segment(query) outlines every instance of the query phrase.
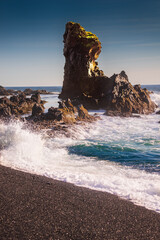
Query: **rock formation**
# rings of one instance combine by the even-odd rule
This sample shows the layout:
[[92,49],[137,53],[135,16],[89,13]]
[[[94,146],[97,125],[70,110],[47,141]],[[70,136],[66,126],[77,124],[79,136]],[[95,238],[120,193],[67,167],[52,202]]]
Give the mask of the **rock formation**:
[[160,114],[160,110],[159,109],[156,113],[156,114]]
[[82,90],[83,86],[80,86],[85,83],[81,81],[86,77],[103,76],[103,71],[99,70],[98,65],[96,61],[101,51],[101,44],[97,36],[87,31],[77,23],[69,22],[66,25],[66,29],[64,35],[64,55],[66,60],[64,70],[64,82],[62,91],[61,96],[63,98],[78,96],[82,94]]
[[10,94],[8,92],[4,87],[0,86],[0,94],[1,96],[5,96],[6,94],[6,96]]
[[26,98],[26,95],[23,93],[22,93],[18,95],[14,95],[9,98],[6,97],[0,98],[0,117],[8,117],[21,115],[30,112],[35,104],[35,103],[40,105],[43,109],[44,107],[44,103],[41,99],[39,94],[34,95],[33,94],[31,98]]
[[132,86],[128,79],[128,77],[124,71],[119,74],[115,74],[111,77],[104,76],[103,71],[98,69],[98,62],[96,61],[101,51],[101,43],[96,35],[86,31],[80,24],[71,22],[67,22],[64,37],[64,54],[65,58],[64,77],[62,92],[59,96],[61,99],[65,99],[70,98],[75,106],[82,104],[88,109],[98,109],[100,108],[107,109],[107,114],[112,115],[123,115],[129,116],[133,113],[147,114],[155,111],[156,106],[151,100],[147,89],[142,89],[140,85]]
[[120,74],[114,75],[110,78],[113,80],[113,85],[112,92],[110,95],[110,101],[108,101],[107,108],[108,110],[106,114],[111,115],[112,115],[111,111],[113,112],[114,110],[114,115],[118,115],[127,116],[131,115],[133,113],[143,114],[147,114],[151,113],[155,111],[156,105],[151,99],[149,95],[149,91],[146,89],[142,89],[140,84],[138,85],[132,86],[132,85],[129,81],[127,76],[123,70]]
[[97,119],[97,116],[93,116],[89,115],[88,111],[81,105],[77,107],[73,106],[72,101],[71,103],[70,99],[69,99],[59,102],[59,107],[57,108],[51,107],[49,108],[47,113],[43,113],[43,107],[39,106],[39,104],[35,104],[32,109],[32,115],[28,117],[27,116],[27,120],[32,120],[36,122],[40,122],[40,123],[42,126],[44,122],[46,127],[47,126],[50,125],[50,121],[56,124],[58,122],[62,123],[63,124],[72,124],[81,121],[85,121],[89,122],[93,121]]
[[30,89],[26,89],[23,91],[19,90],[7,89],[1,86],[0,87],[0,96],[16,95],[20,95],[22,93],[26,94],[24,95],[28,95],[39,94],[37,93],[42,94],[54,94],[51,92],[49,92],[43,89],[34,90]]
[[39,104],[40,103],[35,103],[32,109],[32,116],[37,116],[41,115],[44,111],[44,109],[43,105]]
[[40,90],[33,90],[28,88],[24,90],[24,92],[26,95],[39,94],[37,93],[42,94],[52,94],[52,93],[42,89]]

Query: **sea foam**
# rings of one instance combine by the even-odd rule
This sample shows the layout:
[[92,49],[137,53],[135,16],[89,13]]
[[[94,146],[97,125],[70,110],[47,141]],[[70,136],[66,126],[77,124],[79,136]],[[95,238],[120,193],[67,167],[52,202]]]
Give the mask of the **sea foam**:
[[[72,137],[68,138],[62,135],[54,138],[49,138],[39,133],[34,133],[24,128],[23,124],[18,122],[13,122],[8,124],[0,123],[0,147],[1,151],[0,160],[0,164],[27,172],[33,173],[68,182],[93,189],[107,192],[115,194],[125,199],[131,200],[134,203],[155,211],[160,212],[160,175],[154,172],[150,173],[140,169],[136,169],[132,166],[126,166],[116,162],[101,158],[93,154],[84,154],[83,151],[79,154],[78,150],[71,151],[72,148],[83,145],[82,150],[87,149],[91,145],[98,146],[99,151],[102,151],[99,145],[107,144],[123,147],[129,146],[132,150],[138,146],[144,152],[146,148],[145,143],[147,138],[152,138],[152,141],[158,141],[159,137],[155,138],[153,134],[157,133],[158,125],[155,124],[155,118],[152,116],[144,116],[143,119],[131,118],[130,119],[114,118],[102,116],[102,120],[92,124],[87,124],[84,126],[74,126],[69,130]],[[159,155],[158,143],[149,146],[154,148]],[[134,145],[136,140],[138,144]]]

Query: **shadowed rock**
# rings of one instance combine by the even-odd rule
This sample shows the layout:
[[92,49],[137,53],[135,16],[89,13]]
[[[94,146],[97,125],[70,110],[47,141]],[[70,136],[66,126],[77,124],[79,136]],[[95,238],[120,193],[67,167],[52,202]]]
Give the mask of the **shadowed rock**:
[[5,87],[0,86],[0,95],[4,96],[5,95],[9,95],[8,91],[4,88]]
[[106,115],[107,114],[112,111],[112,115],[122,115],[131,116],[132,113],[147,114],[154,112],[156,107],[156,104],[152,102],[149,95],[149,91],[146,89],[142,89],[140,85],[133,86],[129,81],[128,77],[124,71],[119,74],[115,74],[111,77],[104,76],[103,71],[98,69],[98,62],[96,61],[101,51],[101,43],[96,35],[86,31],[80,24],[71,22],[67,22],[64,37],[64,54],[65,58],[64,77],[62,92],[59,96],[61,99],[65,99],[71,98],[73,106],[77,106],[83,104],[85,108],[90,109],[107,109]]
[[64,82],[62,91],[61,96],[63,98],[73,97],[74,96],[81,95],[83,86],[81,86],[82,82],[82,78],[96,76],[103,76],[103,71],[99,70],[98,65],[96,61],[101,51],[101,44],[97,36],[91,33],[86,31],[80,24],[71,22],[66,23],[66,29],[64,35],[64,55],[66,60],[64,70]]
[[[151,99],[149,95],[149,91],[146,89],[142,89],[140,85],[136,85],[134,86],[129,82],[128,77],[124,71],[123,70],[120,74],[114,75],[110,78],[113,80],[113,87],[110,99],[111,99],[106,106],[108,110],[110,110],[115,111],[114,115],[124,115],[128,116],[132,113],[143,114],[147,114],[151,113],[155,111],[156,105]],[[108,116],[109,111],[105,112]]]
[[35,103],[32,109],[32,116],[34,116],[41,115],[44,111],[44,107],[41,105],[37,103]]
[[156,114],[160,114],[160,110],[156,112]]
[[89,115],[88,111],[81,105],[76,108],[72,103],[70,99],[69,99],[59,102],[59,108],[51,107],[49,108],[47,113],[43,113],[43,107],[36,103],[33,108],[32,111],[32,115],[26,118],[26,119],[30,121],[30,120],[37,123],[39,122],[41,127],[44,125],[46,127],[54,126],[54,129],[57,124],[72,124],[76,123],[80,121],[90,122],[94,121],[99,118],[98,117]]
[[[31,110],[33,115],[36,114],[34,115],[38,114],[38,111],[40,111],[40,106],[43,110],[44,109],[44,105],[43,107],[44,102],[42,101],[41,100],[40,95],[34,95],[30,98],[26,98],[26,95],[23,93],[20,94],[11,96],[9,100],[7,97],[0,98],[0,117],[11,117],[12,115],[16,116],[28,113],[29,113]],[[37,104],[34,109],[32,109],[36,102],[36,104]]]

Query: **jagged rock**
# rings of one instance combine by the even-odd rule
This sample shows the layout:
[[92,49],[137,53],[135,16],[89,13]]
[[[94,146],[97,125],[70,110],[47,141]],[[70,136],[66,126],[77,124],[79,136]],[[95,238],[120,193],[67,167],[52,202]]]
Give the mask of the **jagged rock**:
[[45,119],[58,121],[62,121],[66,123],[73,123],[77,120],[74,119],[76,119],[74,113],[69,109],[65,107],[66,108],[56,108],[52,107],[48,109],[48,113],[45,115]]
[[29,89],[25,89],[24,92],[26,95],[39,94],[37,93],[42,94],[52,94],[52,93],[42,89],[43,90],[34,90],[27,88]]
[[46,113],[45,118],[49,120],[54,120],[61,121],[62,119],[62,112],[57,108],[52,107],[48,109],[48,113]]
[[57,102],[59,103],[59,108],[65,108],[66,107],[65,103],[66,102],[62,100],[62,101]]
[[62,92],[60,96],[62,98],[66,98],[81,95],[82,92],[81,87],[81,79],[85,77],[99,76],[103,76],[103,72],[98,68],[98,64],[96,61],[101,51],[101,44],[97,36],[91,33],[86,31],[80,24],[71,22],[66,23],[66,29],[64,35],[64,55],[66,60],[64,70],[64,80]]
[[10,97],[10,101],[14,103],[18,103],[19,101],[19,96],[18,95],[14,95]]
[[26,95],[30,95],[34,93],[35,92],[31,89],[28,88],[24,90],[24,92]]
[[113,87],[111,95],[111,100],[108,105],[106,109],[110,110],[124,114],[125,113],[129,113],[127,114],[134,113],[143,114],[147,114],[151,113],[155,111],[156,105],[155,103],[151,101],[151,99],[149,95],[149,92],[141,88],[141,86],[139,85],[131,86],[133,85],[129,82],[128,77],[124,71],[123,70],[120,74],[114,75],[110,78],[113,79]]
[[41,103],[41,100],[40,93],[37,93],[33,95],[32,94],[31,98],[33,101],[39,104]]
[[[97,117],[91,116],[90,116],[88,112],[83,106],[83,105],[78,106],[78,109],[73,105],[70,99],[66,99],[68,100],[64,100],[61,102],[59,102],[59,108],[55,108],[53,107],[49,108],[47,113],[43,113],[43,115],[41,110],[40,113],[38,107],[40,106],[37,104],[35,104],[32,110],[32,116],[28,118],[28,119],[45,122],[46,121],[54,121],[55,123],[58,122],[68,124],[72,124],[77,122],[78,121],[93,121],[97,119]],[[36,111],[36,110],[38,110],[37,114]],[[36,118],[33,117],[37,116],[36,117]],[[35,114],[34,112],[35,109]]]
[[160,110],[156,112],[156,114],[160,114]]
[[89,119],[90,118],[90,114],[89,116],[87,109],[84,108],[83,105],[79,105],[81,106],[78,106],[78,116],[79,120],[85,119]]
[[34,116],[41,115],[44,111],[43,105],[42,107],[40,104],[35,103],[32,109],[32,116]]
[[[6,97],[0,98],[0,115],[1,117],[6,116],[4,117],[9,117],[12,115],[20,115],[25,114],[30,112],[35,104],[36,102],[37,104],[40,102],[41,107],[44,108],[43,104],[44,104],[38,96],[31,98],[26,98],[26,95],[23,93],[20,94],[15,96],[15,95],[10,97],[10,99],[9,99]],[[37,111],[38,113],[38,110]]]
[[131,117],[132,115],[132,113],[130,112],[121,112],[116,110],[112,111],[114,110],[110,110],[106,111],[105,115],[113,117],[113,116],[126,117]]
[[[103,71],[99,70],[97,61],[96,61],[101,51],[101,43],[96,35],[86,31],[80,24],[71,22],[67,22],[64,37],[64,54],[65,58],[64,77],[62,92],[59,96],[61,99],[65,99],[70,98],[74,106],[78,106],[79,104],[83,104],[85,108],[90,109],[98,109],[102,108],[112,112],[113,115],[127,115],[128,117],[131,113],[148,114],[154,112],[156,107],[155,103],[152,102],[150,96],[149,97],[150,92],[146,89],[142,89],[140,85],[132,86],[128,79],[128,77],[124,71],[119,74],[115,74],[111,77],[104,76]],[[113,114],[113,110],[115,113]]]
[[0,105],[0,117],[9,117],[13,114],[11,113],[11,109],[8,105],[8,107],[4,107],[1,103]]
[[20,102],[24,102],[26,100],[26,96],[25,93],[21,92],[23,93],[21,93],[18,95],[19,101]]
[[4,87],[0,86],[0,95],[4,96],[5,94],[6,96],[10,94],[8,92]]
[[0,104],[5,104],[10,105],[11,103],[11,102],[7,97],[4,97],[0,98]]

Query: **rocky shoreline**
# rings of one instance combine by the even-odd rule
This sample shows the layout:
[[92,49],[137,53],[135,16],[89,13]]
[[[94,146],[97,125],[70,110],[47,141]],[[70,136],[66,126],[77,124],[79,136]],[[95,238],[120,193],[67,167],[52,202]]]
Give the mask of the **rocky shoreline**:
[[33,90],[29,88],[28,88],[23,91],[19,90],[7,89],[2,86],[0,86],[0,96],[4,96],[15,95],[23,94],[24,93],[26,95],[39,94],[37,93],[42,94],[54,94],[51,92],[49,92],[43,89],[41,90]]
[[[89,115],[88,110],[93,109],[104,109],[106,115],[111,116],[131,117],[134,114],[149,114],[155,112],[157,107],[150,97],[150,93],[146,88],[142,89],[140,85],[133,86],[129,81],[128,75],[123,71],[119,74],[115,74],[110,77],[105,76],[103,71],[99,69],[97,60],[101,50],[101,44],[98,38],[95,34],[88,32],[78,23],[68,22],[66,25],[64,36],[64,50],[63,52],[65,57],[64,76],[62,91],[59,96],[60,100],[58,108],[50,107],[47,113],[44,113],[45,105],[44,107],[45,101],[41,100],[40,94],[52,94],[44,90],[37,90],[25,89],[22,93],[21,91],[7,90],[0,85],[0,95],[4,97],[0,97],[0,119],[17,118],[23,121],[27,121],[31,125],[37,125],[37,128],[61,128],[58,126],[68,125],[83,122],[90,122],[94,121],[99,117]],[[23,115],[27,114],[30,116],[24,117]]]
[[132,113],[145,114],[153,113],[157,107],[155,103],[151,100],[149,91],[146,89],[142,89],[140,85],[132,86],[126,73],[123,71],[119,74],[115,74],[111,77],[105,76],[103,71],[98,68],[98,64],[97,60],[99,55],[101,51],[101,44],[98,38],[95,34],[88,32],[78,23],[68,22],[66,26],[65,32],[63,37],[64,41],[64,50],[63,52],[65,57],[64,76],[63,86],[61,94],[59,96],[60,99],[70,98],[75,105],[83,104],[85,108],[90,109],[105,109],[107,115],[117,116],[131,116]]

